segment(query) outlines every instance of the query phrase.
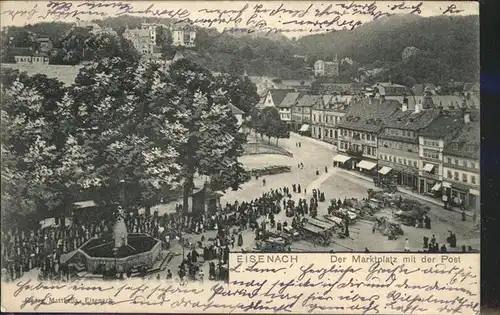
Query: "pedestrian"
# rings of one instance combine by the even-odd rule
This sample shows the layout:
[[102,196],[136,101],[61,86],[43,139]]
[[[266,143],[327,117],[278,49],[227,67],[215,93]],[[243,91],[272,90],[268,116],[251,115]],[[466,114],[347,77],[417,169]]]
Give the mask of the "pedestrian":
[[434,234],[433,234],[431,238],[431,243],[432,245],[436,244],[436,238]]
[[318,177],[319,173],[319,170],[316,170],[316,174]]
[[410,250],[410,246],[408,238],[406,238],[405,241],[404,250],[405,252],[409,252]]
[[266,184],[266,181],[264,177],[262,180],[263,186],[267,185]]
[[328,168],[329,167],[325,166],[325,173],[328,173]]
[[461,213],[461,218],[464,223],[466,220],[466,213],[464,209],[463,209]]
[[301,147],[301,142],[297,143],[299,144],[299,147]]

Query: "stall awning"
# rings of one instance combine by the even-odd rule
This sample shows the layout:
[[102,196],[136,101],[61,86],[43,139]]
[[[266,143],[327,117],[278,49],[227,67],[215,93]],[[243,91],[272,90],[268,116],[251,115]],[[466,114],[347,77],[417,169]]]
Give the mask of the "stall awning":
[[303,125],[302,125],[299,131],[301,132],[305,132],[309,130],[310,126],[311,125],[305,124]]
[[451,188],[451,183],[447,182],[443,182],[442,185],[443,187],[447,188]]
[[476,196],[480,196],[480,192],[478,190],[474,189],[469,189],[469,193]]
[[425,164],[424,168],[422,169],[427,172],[431,172],[433,170],[434,166],[433,164]]
[[371,162],[363,160],[357,164],[357,167],[362,168],[368,170],[369,170],[373,169],[376,165],[376,163]]
[[349,156],[346,156],[344,155],[339,154],[332,158],[336,162],[344,163],[351,159]]
[[392,169],[392,168],[384,166],[385,167],[383,167],[377,172],[383,175],[385,175],[391,171]]
[[432,188],[433,191],[438,191],[442,186],[442,184],[438,182],[438,183],[435,184]]

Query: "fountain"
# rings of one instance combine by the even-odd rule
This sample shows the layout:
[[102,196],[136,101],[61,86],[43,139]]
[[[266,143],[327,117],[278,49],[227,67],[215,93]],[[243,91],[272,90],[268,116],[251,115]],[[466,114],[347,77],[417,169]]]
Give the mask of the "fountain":
[[159,257],[162,249],[161,241],[145,233],[128,233],[124,218],[123,210],[119,207],[118,215],[111,234],[96,238],[93,238],[84,243],[69,260],[85,265],[88,272],[95,272],[100,269],[103,270],[116,268],[117,272],[126,272],[134,267],[143,266],[150,269]]

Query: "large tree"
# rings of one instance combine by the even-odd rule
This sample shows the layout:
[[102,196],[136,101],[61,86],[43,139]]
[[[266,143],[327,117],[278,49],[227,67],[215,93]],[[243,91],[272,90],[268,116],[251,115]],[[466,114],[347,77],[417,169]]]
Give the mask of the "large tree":
[[171,84],[176,88],[171,90],[170,99],[180,108],[179,121],[187,130],[187,142],[182,145],[179,160],[183,167],[183,173],[185,177],[184,186],[184,196],[183,208],[187,210],[189,197],[193,187],[193,180],[196,173],[210,176],[215,186],[220,189],[232,188],[237,190],[244,179],[244,170],[238,158],[243,152],[244,135],[238,131],[237,119],[233,116],[229,106],[230,100],[227,90],[219,84],[209,71],[185,59],[181,59],[170,67]]
[[76,123],[83,132],[82,140],[94,153],[92,162],[94,166],[94,187],[101,202],[109,204],[121,203],[129,209],[137,209],[144,206],[147,210],[156,203],[160,190],[174,188],[179,183],[180,166],[176,161],[178,157],[178,146],[185,141],[184,136],[185,130],[177,121],[177,108],[168,97],[168,92],[174,87],[168,83],[168,73],[162,68],[152,63],[139,64],[127,62],[119,58],[102,60],[81,70],[75,81],[71,95],[78,118]]
[[249,78],[242,75],[244,73],[240,73],[240,74],[236,76],[226,75],[222,75],[216,78],[221,87],[227,90],[230,100],[233,105],[237,107],[248,115],[258,102],[259,102],[260,98],[257,92],[257,87]]

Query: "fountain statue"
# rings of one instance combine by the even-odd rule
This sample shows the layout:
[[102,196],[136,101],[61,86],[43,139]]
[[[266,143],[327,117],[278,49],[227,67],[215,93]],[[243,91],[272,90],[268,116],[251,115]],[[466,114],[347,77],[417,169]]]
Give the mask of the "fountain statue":
[[115,248],[120,248],[128,245],[128,234],[126,225],[124,219],[124,214],[123,210],[121,206],[119,206],[118,209],[118,216],[113,229],[113,237],[115,245]]

